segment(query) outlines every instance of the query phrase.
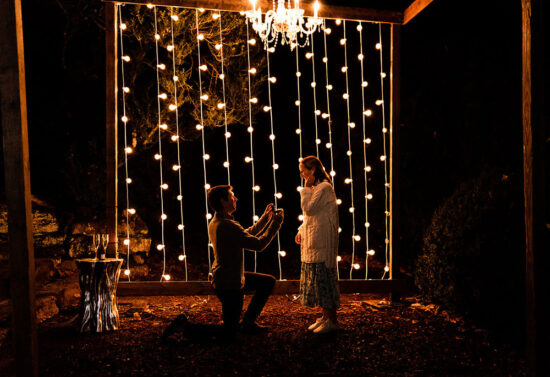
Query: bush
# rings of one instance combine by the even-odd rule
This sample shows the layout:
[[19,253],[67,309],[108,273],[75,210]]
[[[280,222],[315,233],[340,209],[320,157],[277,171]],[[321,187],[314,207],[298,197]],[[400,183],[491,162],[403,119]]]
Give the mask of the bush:
[[458,312],[475,321],[478,325],[500,331],[506,329],[506,336],[521,337],[522,326],[524,281],[524,244],[523,200],[520,174],[509,175],[489,169],[473,180],[461,184],[452,196],[445,201],[434,213],[431,223],[425,233],[423,241],[423,254],[418,258],[415,273],[415,284],[426,298]]

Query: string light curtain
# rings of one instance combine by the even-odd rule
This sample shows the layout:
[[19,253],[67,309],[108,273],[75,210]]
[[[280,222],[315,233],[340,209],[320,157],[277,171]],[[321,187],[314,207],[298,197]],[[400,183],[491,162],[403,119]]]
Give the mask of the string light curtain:
[[174,22],[178,21],[179,19],[178,15],[174,14],[174,8],[170,7],[170,22],[171,44],[166,46],[167,51],[171,52],[172,60],[172,73],[173,91],[175,110],[175,133],[171,136],[171,140],[176,142],[177,156],[177,163],[172,166],[172,170],[178,173],[178,191],[177,200],[179,205],[180,219],[180,224],[178,224],[177,229],[181,234],[182,252],[177,258],[184,263],[185,277],[186,282],[188,279],[188,270],[185,237],[185,230],[183,210],[182,172],[181,171],[181,155],[180,134],[178,105],[178,95],[177,84],[179,79],[177,74],[176,65],[176,60],[175,56],[176,50],[174,36]]
[[318,121],[317,117],[322,113],[317,109],[317,105],[316,86],[317,86],[315,72],[315,61],[314,42],[313,33],[310,37],[311,43],[310,42],[311,47],[311,51],[306,54],[306,58],[311,60],[312,64],[312,79],[311,86],[313,94],[314,117],[315,137],[315,141],[316,155],[319,159],[319,144],[322,142],[319,138],[318,125]]
[[365,261],[365,279],[368,279],[369,265],[369,256],[374,255],[374,250],[369,249],[369,230],[370,226],[368,212],[368,202],[372,199],[372,195],[368,190],[368,174],[371,170],[371,168],[368,164],[367,157],[367,145],[371,143],[371,139],[367,137],[366,130],[366,117],[369,117],[373,114],[371,110],[365,108],[365,91],[368,85],[368,81],[365,81],[364,72],[365,57],[363,49],[363,26],[361,22],[357,26],[357,30],[359,33],[359,42],[360,50],[357,57],[360,63],[361,83],[362,118],[362,129],[363,141],[362,145],[363,153],[363,160],[364,168],[363,166],[364,189],[365,194],[364,198],[365,212],[365,242],[366,246]]
[[[274,192],[274,202],[275,208],[278,208],[278,200],[282,198],[282,193],[278,191],[277,182],[277,176],[276,172],[280,168],[276,161],[275,154],[275,138],[272,106],[271,85],[277,81],[275,76],[271,76],[270,63],[270,52],[274,52],[274,47],[266,49],[267,73],[268,99],[268,106],[264,106],[264,111],[269,113],[270,121],[270,128],[271,132],[269,138],[271,141],[272,161]],[[286,256],[286,251],[281,250],[280,235],[277,231],[278,258],[279,272],[279,279],[283,281],[282,274],[281,256],[282,257]]]
[[128,155],[134,151],[128,144],[127,131],[127,125],[128,119],[126,111],[126,95],[130,92],[130,88],[125,85],[125,63],[130,62],[130,57],[124,54],[124,43],[123,32],[127,29],[127,25],[122,21],[122,8],[119,3],[117,6],[117,12],[119,16],[120,53],[121,55],[121,70],[122,92],[122,109],[123,115],[121,119],[123,124],[124,154],[125,181],[126,207],[126,236],[123,242],[126,249],[126,265],[124,270],[124,274],[130,282],[130,272],[130,216],[131,212],[135,213],[135,210],[130,208],[129,190],[129,186],[132,182],[132,180],[129,176]]
[[[256,44],[256,40],[250,38],[249,31],[249,25],[246,21],[247,43],[247,61],[248,73],[247,71],[248,79],[248,117],[249,125],[247,129],[249,135],[250,155],[245,158],[245,162],[250,164],[251,170],[251,179],[252,215],[252,219],[254,223],[258,221],[259,218],[256,213],[256,187],[255,170],[254,157],[253,134],[254,130],[252,120],[252,104],[257,104],[259,100],[255,97],[252,97],[251,88],[251,76],[256,73],[256,69],[251,68],[250,57],[250,46]],[[254,255],[254,272],[257,272],[257,253],[255,250]]]
[[200,44],[204,39],[204,35],[200,33],[199,26],[199,9],[195,9],[196,32],[197,44],[197,53],[199,88],[200,123],[196,127],[197,130],[201,132],[202,152],[202,160],[204,184],[205,212],[206,222],[206,233],[208,237],[207,253],[209,270],[208,279],[210,281],[212,274],[211,247],[212,247],[209,237],[208,228],[209,222],[212,217],[211,213],[209,212],[208,205],[207,195],[210,185],[207,180],[206,161],[210,159],[210,155],[206,153],[206,149],[204,125],[204,119],[203,102],[209,99],[207,95],[203,94],[202,83],[202,72],[207,71],[207,67],[206,64],[201,64],[201,49]]
[[[159,62],[159,42],[161,37],[158,31],[157,6],[153,6],[154,18],[154,38],[155,42],[156,64],[157,96],[158,145],[158,152],[154,157],[159,163],[159,168],[160,188],[159,186],[160,197],[161,217],[160,215],[161,229],[161,243],[157,245],[157,250],[163,252],[163,267],[161,280],[170,280],[170,275],[166,274],[166,256],[165,233],[165,223],[167,216],[164,211],[164,191],[168,189],[168,185],[164,182],[163,171],[162,144],[162,130],[167,130],[167,125],[162,123],[161,114],[161,100],[166,100],[168,96],[160,91],[160,71],[166,69],[165,64]],[[175,111],[174,104],[170,104],[169,107],[170,111]]]
[[231,133],[228,131],[227,116],[227,108],[226,99],[225,82],[224,59],[223,46],[222,19],[221,12],[212,14],[214,19],[219,19],[219,25],[220,43],[215,45],[215,49],[220,51],[221,71],[219,78],[222,82],[222,103],[218,103],[217,108],[223,110],[224,116],[224,126],[225,134],[224,132],[225,141],[226,159],[223,164],[227,171],[227,181],[229,186],[231,183],[230,169],[229,152],[229,138],[231,137]]
[[330,153],[330,174],[333,179],[336,174],[334,170],[334,158],[333,154],[332,133],[332,119],[330,107],[330,93],[333,88],[329,81],[329,77],[327,45],[327,35],[331,34],[332,29],[328,27],[324,19],[323,35],[324,47],[324,54],[323,61],[325,68],[325,81],[326,101],[327,111],[320,116],[324,119],[327,119],[328,125],[328,142],[326,143],[326,147]]

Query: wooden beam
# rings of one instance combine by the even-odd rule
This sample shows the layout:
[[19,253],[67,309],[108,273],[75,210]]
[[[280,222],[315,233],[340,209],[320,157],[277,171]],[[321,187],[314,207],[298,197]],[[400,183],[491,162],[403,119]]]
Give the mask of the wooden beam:
[[[179,296],[202,295],[216,295],[209,281],[191,281],[187,282],[179,281],[171,282],[119,282],[117,293],[118,296]],[[404,280],[340,280],[340,293],[383,293],[398,292],[403,293],[407,291],[407,287]],[[277,281],[274,290],[273,294],[295,294],[299,292],[299,280],[289,280],[287,281]]]
[[[399,24],[403,22],[403,13],[398,11],[393,11],[343,6],[337,5],[322,4],[319,13],[319,17],[331,19],[336,19],[366,21],[388,23],[397,23]],[[212,10],[216,10],[238,12],[251,9],[251,4],[249,0],[130,0],[123,3],[138,4],[152,4],[160,6],[171,6],[189,8],[200,8]],[[305,12],[305,16],[313,16],[313,2],[309,1],[303,1],[299,4]],[[265,0],[257,0],[257,8],[261,8],[264,11],[272,9],[272,2]],[[114,0],[102,0],[109,2]]]
[[109,243],[107,251],[108,256],[114,256],[118,257],[118,239],[117,226],[118,204],[118,116],[117,110],[118,70],[118,43],[117,34],[118,30],[117,7],[114,3],[105,3],[105,36],[106,58],[106,225],[109,236]]
[[404,15],[402,24],[404,25],[408,23],[409,22],[428,6],[429,4],[433,2],[433,0],[416,0],[404,11]]
[[544,0],[522,0],[522,27],[523,31],[522,52],[523,119],[524,185],[526,248],[526,352],[529,376],[550,376],[550,365],[547,361],[546,344],[550,331],[548,321],[550,313],[548,298],[550,291],[547,287],[547,267],[550,262],[548,251],[550,247],[550,231],[547,226],[550,222],[550,186],[549,182],[550,156],[548,113],[547,102],[544,97],[544,88],[549,86],[545,77],[547,66],[545,60],[544,41],[545,31],[543,8]]
[[36,330],[35,281],[33,240],[32,231],[32,213],[30,193],[30,177],[28,137],[25,68],[21,0],[0,0],[0,47],[0,108],[3,137],[6,200],[8,209],[8,230],[10,257],[10,290],[13,308],[12,316],[13,328],[12,334],[15,346],[16,376],[38,376],[38,351]]
[[[391,61],[390,70],[390,200],[390,279],[399,279],[399,215],[400,211],[399,202],[399,183],[398,179],[399,165],[399,153],[400,101],[400,37],[401,25],[392,24],[391,27],[391,52],[390,57]],[[392,299],[397,300],[400,298],[396,295],[392,295]]]

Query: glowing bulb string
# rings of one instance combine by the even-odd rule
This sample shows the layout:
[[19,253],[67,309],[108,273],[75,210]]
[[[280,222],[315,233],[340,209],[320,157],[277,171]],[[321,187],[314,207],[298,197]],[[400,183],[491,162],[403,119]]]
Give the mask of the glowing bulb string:
[[310,35],[311,41],[311,51],[309,56],[312,62],[312,80],[311,85],[313,92],[314,115],[315,137],[316,156],[319,158],[319,145],[321,141],[318,134],[318,122],[317,118],[320,112],[317,108],[316,90],[317,82],[316,84],[315,67],[314,41],[313,34]]
[[389,257],[389,222],[390,218],[389,205],[389,190],[390,184],[388,178],[387,155],[386,141],[387,137],[387,131],[385,119],[384,90],[384,79],[386,75],[383,71],[382,25],[379,23],[379,41],[376,47],[379,49],[380,63],[381,99],[376,102],[381,106],[382,120],[383,156],[381,156],[381,160],[384,164],[385,188],[385,260],[384,275],[383,273],[382,280],[389,271],[388,261]]
[[[296,70],[297,92],[297,100],[294,102],[298,109],[298,128],[296,129],[296,133],[299,138],[299,162],[301,162],[303,155],[302,127],[301,122],[301,100],[300,85],[300,81],[301,73],[299,67],[299,47],[297,44],[295,49],[296,61]],[[301,178],[301,187],[303,183]]]
[[205,142],[204,123],[203,104],[204,96],[203,98],[201,70],[202,71],[207,69],[206,65],[201,65],[200,41],[205,37],[200,33],[198,17],[199,9],[195,9],[195,14],[197,38],[198,77],[199,79],[200,123],[195,127],[201,132],[202,148],[202,157],[204,181],[205,212],[206,224],[206,228],[208,240],[207,252],[209,269],[208,280],[210,281],[212,274],[211,252],[210,249],[211,244],[210,242],[208,230],[209,221],[212,216],[209,212],[208,205],[207,194],[210,187],[207,181],[206,161],[210,156],[206,152]]
[[157,94],[157,109],[158,117],[157,121],[158,131],[158,154],[154,157],[159,161],[160,193],[161,217],[161,244],[157,245],[157,250],[162,251],[163,255],[163,270],[161,280],[169,280],[166,274],[166,257],[165,236],[164,232],[165,228],[164,222],[167,218],[164,212],[164,195],[163,191],[168,188],[163,179],[163,169],[162,146],[162,136],[161,131],[163,127],[161,116],[161,104],[160,81],[160,68],[165,66],[159,62],[159,44],[160,36],[158,33],[157,8],[156,6],[153,7],[154,13],[155,34],[154,37],[155,41],[156,63]]
[[347,152],[349,164],[349,177],[345,179],[345,183],[350,184],[350,197],[351,205],[349,208],[352,218],[352,253],[350,273],[350,279],[352,279],[353,269],[357,268],[354,260],[355,256],[355,243],[356,239],[355,230],[355,214],[354,201],[353,178],[352,159],[351,136],[351,129],[355,127],[355,125],[350,118],[349,89],[348,70],[347,47],[346,22],[344,19],[343,24],[343,38],[340,42],[344,49],[344,66],[342,67],[342,71],[345,75],[346,91],[343,96],[346,103],[348,127],[347,126],[348,146],[348,150]]
[[180,147],[179,119],[178,108],[178,95],[177,86],[178,78],[176,68],[174,30],[174,21],[178,21],[178,16],[174,14],[174,7],[170,7],[171,29],[171,45],[168,46],[168,51],[172,51],[172,60],[174,93],[175,115],[175,119],[176,131],[175,135],[177,151],[177,165],[173,165],[173,170],[178,172],[178,185],[179,193],[177,197],[179,204],[181,222],[178,226],[178,230],[181,232],[182,242],[182,254],[177,258],[184,262],[185,276],[185,281],[188,281],[188,271],[186,250],[185,237],[185,229],[183,211],[183,200],[182,183]]
[[[124,271],[124,275],[127,276],[128,281],[130,281],[130,216],[129,193],[129,184],[133,181],[129,178],[128,167],[128,154],[132,152],[132,148],[128,146],[127,135],[127,126],[128,118],[126,112],[126,94],[129,93],[129,89],[125,85],[125,71],[124,69],[125,59],[121,59],[121,69],[122,93],[122,108],[123,114],[122,118],[124,134],[124,155],[125,177],[126,207],[126,237],[123,243],[126,248],[127,255],[126,262],[126,267]],[[122,20],[122,12],[121,5],[118,4],[119,25],[120,37],[120,47],[121,57],[124,57],[123,31],[126,30],[126,25]]]
[[324,21],[324,31],[323,35],[324,45],[324,54],[323,61],[325,65],[325,70],[326,86],[325,84],[326,94],[327,112],[324,114],[322,114],[322,118],[326,118],[328,121],[328,143],[325,145],[330,152],[330,159],[331,167],[330,174],[333,179],[336,174],[334,170],[334,159],[333,155],[332,134],[332,123],[330,107],[330,96],[329,94],[332,89],[332,86],[329,82],[328,65],[327,42],[327,34],[331,34],[331,29],[326,27],[326,18]]
[[[253,102],[251,90],[251,75],[250,52],[250,44],[255,43],[250,39],[249,30],[249,25],[246,21],[247,43],[247,53],[248,75],[248,104],[249,126],[247,130],[249,134],[250,150],[250,156],[245,157],[245,162],[250,163],[251,167],[251,179],[252,185],[251,189],[252,199],[252,218],[254,223],[258,220],[258,216],[256,214],[256,204],[255,195],[256,191],[255,174],[254,155],[253,140],[253,134],[254,130],[252,124],[252,104]],[[257,252],[254,252],[254,272],[258,271],[257,270]],[[253,98],[255,99],[254,103],[257,103],[257,98]]]
[[365,279],[368,279],[369,264],[368,261],[369,255],[373,255],[374,251],[369,249],[369,228],[370,226],[368,214],[368,201],[373,197],[368,191],[368,173],[371,169],[367,162],[367,155],[366,150],[367,144],[370,144],[370,140],[366,135],[366,120],[365,118],[371,114],[370,110],[365,108],[365,89],[368,85],[367,81],[364,80],[364,65],[365,57],[363,51],[363,26],[361,22],[357,26],[357,30],[359,33],[360,51],[357,59],[360,61],[361,83],[361,89],[362,111],[363,112],[362,121],[363,149],[363,156],[364,170],[363,168],[364,187],[365,197],[364,195],[365,215],[365,241],[366,245],[365,264]]
[[226,102],[225,83],[224,60],[223,47],[222,24],[222,19],[221,12],[214,14],[215,15],[217,14],[219,19],[219,23],[220,43],[215,47],[220,50],[221,68],[221,73],[219,77],[222,82],[222,103],[217,105],[219,109],[221,104],[223,109],[224,115],[224,128],[225,132],[224,135],[225,139],[226,155],[226,161],[222,164],[227,170],[227,175],[228,185],[231,185],[230,174],[229,149],[229,139],[232,134],[228,131],[227,116],[227,109]]
[[[266,49],[267,72],[268,80],[268,101],[269,105],[266,107],[264,107],[264,111],[269,112],[270,120],[270,127],[271,133],[269,139],[271,140],[272,154],[273,181],[274,185],[274,202],[275,208],[278,208],[278,199],[282,198],[282,194],[277,190],[277,185],[276,172],[279,166],[276,162],[275,155],[275,137],[274,128],[272,107],[271,88],[271,84],[276,82],[276,78],[271,76],[270,65],[270,51],[274,51],[273,47]],[[278,231],[277,235],[278,253],[279,275],[279,280],[283,280],[282,276],[282,272],[281,257],[285,251],[281,251],[280,236]]]
[[[330,153],[330,175],[333,181],[333,187],[335,190],[334,179],[336,173],[334,169],[334,161],[332,139],[332,122],[330,106],[330,93],[333,88],[329,81],[328,59],[327,48],[327,35],[331,33],[331,29],[327,27],[326,20],[324,18],[323,31],[324,53],[323,61],[325,68],[325,89],[326,93],[327,113],[322,114],[322,118],[327,119],[328,127],[328,141],[326,147]],[[337,261],[336,265],[337,271],[337,276],[339,280],[339,264]],[[337,256],[338,260],[342,257]]]

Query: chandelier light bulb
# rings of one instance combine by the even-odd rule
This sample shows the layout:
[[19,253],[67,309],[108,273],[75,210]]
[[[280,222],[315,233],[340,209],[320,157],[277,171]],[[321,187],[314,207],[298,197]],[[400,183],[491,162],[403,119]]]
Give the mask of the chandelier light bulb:
[[342,38],[341,40],[340,38],[340,43],[341,45],[345,45],[347,41],[346,38]]
[[301,72],[299,71],[296,72],[296,77],[301,77]]
[[273,47],[271,47],[266,50],[270,53],[274,53],[275,52],[275,48]]
[[385,272],[389,272],[389,267],[387,266],[385,266],[384,269]]
[[166,275],[163,275],[164,280],[169,281],[171,278],[169,274],[164,274]]
[[179,165],[173,165],[172,168],[175,172],[176,171],[180,170],[181,166]]
[[348,68],[347,66],[343,66],[341,69],[342,72],[345,73],[347,72]]
[[256,43],[256,39],[252,38],[248,40],[248,43],[251,45],[255,45]]
[[327,57],[323,57],[322,61],[325,63],[329,62],[328,61],[328,58]]
[[174,104],[170,104],[169,106],[169,110],[171,111],[175,111],[177,108],[178,107]]
[[296,106],[300,106],[301,102],[298,100],[296,100],[295,103]]
[[367,144],[371,144],[372,140],[370,138],[366,138],[365,140],[364,138],[364,143]]
[[200,70],[205,71],[207,70],[207,66],[204,64],[202,65],[200,65],[199,68]]
[[276,83],[277,81],[276,77],[270,77],[269,80],[272,84]]
[[307,59],[311,59],[313,57],[313,53],[311,52],[307,52],[305,55],[305,56]]
[[327,149],[328,149],[332,148],[332,144],[330,143],[326,143],[326,145],[325,145]]
[[321,144],[322,140],[321,142],[321,139],[317,139],[315,140],[316,144]]
[[327,113],[322,113],[321,117],[324,119],[328,118],[330,115]]
[[259,220],[259,216],[255,215],[253,217],[253,221],[256,222]]
[[204,40],[204,35],[203,34],[199,34],[197,38],[199,39],[197,40],[202,40],[200,41]]
[[311,82],[311,87],[314,88],[316,87],[316,82]]
[[387,160],[386,159],[386,157],[387,156],[384,155],[380,156],[380,160],[383,161]]
[[219,18],[220,18],[220,14],[218,13],[214,13],[212,16],[213,19],[216,20]]
[[120,29],[122,30],[126,30],[127,29],[127,25],[125,23],[121,23],[120,25]]
[[179,80],[178,76],[174,75],[173,77],[173,81],[177,82]]
[[370,193],[366,195],[366,198],[369,200],[371,200],[373,197],[374,196]]
[[166,214],[162,214],[161,217],[162,220],[166,220],[167,219],[167,215]]
[[265,112],[269,112],[271,109],[271,107],[266,105],[266,106],[263,107],[263,111]]
[[356,124],[354,122],[350,122],[349,124],[348,122],[348,126],[351,128],[355,128]]
[[129,276],[130,274],[130,270],[129,269],[125,269],[124,274],[126,275],[124,276]]
[[386,78],[386,73],[385,72],[381,72],[381,74],[380,74],[382,79],[385,78]]
[[157,41],[161,39],[159,38],[161,38],[159,34],[157,34],[159,33],[155,34],[155,38]]
[[334,88],[333,87],[330,83],[329,85],[326,85],[326,89],[330,91]]
[[299,221],[303,221],[304,220],[304,216],[303,215],[299,215],[298,218]]
[[147,4],[147,8],[149,9],[153,9],[154,7],[154,5],[152,4]]
[[353,239],[358,242],[358,241],[362,240],[361,239],[360,235],[355,235],[354,234]]
[[157,250],[159,251],[163,250],[165,246],[162,244],[157,244]]
[[361,24],[358,24],[356,29],[358,29],[356,30],[360,32],[364,29],[363,28]]
[[272,165],[272,167],[274,170],[278,170],[279,168],[279,164],[276,163]]
[[210,189],[211,185],[210,187],[210,184],[206,183],[204,186],[204,187],[206,190]]
[[349,98],[349,94],[348,93],[344,93],[342,97],[344,98],[342,99],[348,100]]
[[212,219],[212,214],[211,213],[207,213],[206,217],[208,220]]
[[347,178],[343,181],[347,184],[348,184],[352,183],[352,179],[351,178]]
[[225,79],[225,74],[220,74],[219,77],[222,81],[223,80]]
[[388,130],[385,126],[383,129],[382,127],[382,132],[385,133],[387,133]]
[[383,100],[379,99],[378,100],[377,99],[375,103],[377,103],[375,104],[379,106],[383,104]]
[[224,135],[226,138],[230,138],[231,137],[231,133],[229,131],[224,134]]
[[372,249],[371,249],[367,251],[367,253],[370,257],[371,256],[375,255],[375,251]]
[[358,55],[358,60],[362,61],[364,59],[364,55],[361,53],[359,54]]
[[350,207],[349,210],[350,213],[354,213],[354,207]]
[[363,87],[367,87],[368,86],[368,82],[367,81],[363,81],[361,85]]
[[335,22],[335,24],[339,26],[340,25],[341,25],[342,20],[340,19],[336,19]]
[[296,190],[299,192],[301,192],[303,189],[303,187],[301,186],[297,186]]

